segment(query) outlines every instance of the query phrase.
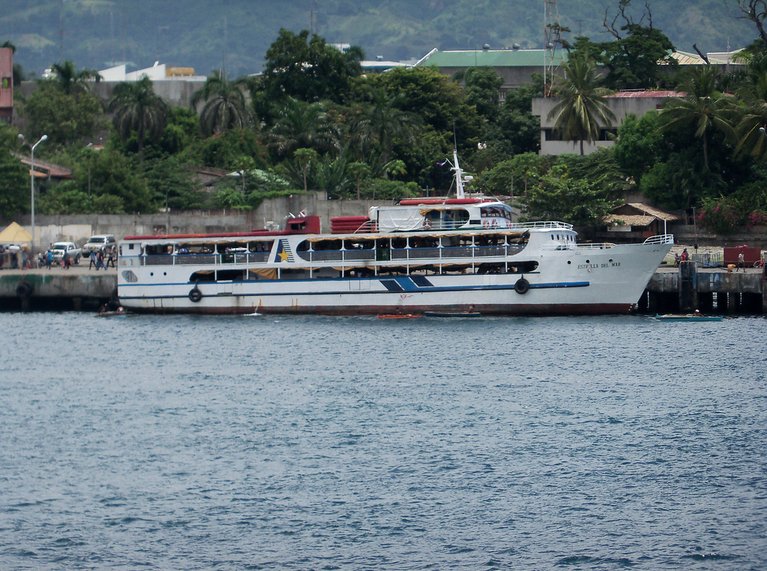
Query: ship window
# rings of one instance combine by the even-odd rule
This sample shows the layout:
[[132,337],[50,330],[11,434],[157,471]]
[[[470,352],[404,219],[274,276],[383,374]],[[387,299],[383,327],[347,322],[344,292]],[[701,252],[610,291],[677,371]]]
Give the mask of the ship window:
[[341,250],[342,246],[342,241],[338,239],[329,239],[325,240],[318,240],[313,243],[313,248],[315,251],[324,250]]
[[309,279],[310,275],[309,271],[304,269],[280,269],[280,279]]
[[257,241],[249,243],[248,248],[251,253],[262,252],[270,252],[272,248],[273,243],[272,239],[268,241]]
[[345,239],[344,242],[344,247],[346,250],[359,249],[372,249],[375,243],[373,239]]
[[245,270],[220,270],[216,272],[216,281],[239,281],[245,279]]

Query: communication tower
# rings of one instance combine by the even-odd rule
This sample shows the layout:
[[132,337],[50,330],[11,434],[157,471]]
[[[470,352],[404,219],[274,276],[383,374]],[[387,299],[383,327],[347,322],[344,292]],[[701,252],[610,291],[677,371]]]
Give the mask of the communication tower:
[[550,96],[554,78],[554,72],[558,65],[556,56],[557,52],[562,46],[561,31],[562,29],[559,23],[559,16],[557,4],[557,0],[544,0],[544,70],[543,74],[544,92],[544,97]]

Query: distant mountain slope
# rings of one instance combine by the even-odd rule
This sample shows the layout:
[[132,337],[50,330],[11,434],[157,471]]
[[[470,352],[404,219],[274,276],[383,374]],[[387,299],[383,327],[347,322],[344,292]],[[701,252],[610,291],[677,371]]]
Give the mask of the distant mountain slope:
[[[295,31],[311,28],[331,43],[349,43],[361,46],[369,58],[402,59],[420,58],[431,49],[480,49],[484,43],[499,48],[517,43],[524,47],[542,47],[544,1],[516,0],[509,1],[489,0],[219,0],[133,0],[0,0],[0,42],[8,40],[17,46],[16,61],[38,76],[53,63],[69,58],[80,68],[102,69],[116,62],[128,62],[138,67],[147,67],[157,60],[171,65],[192,66],[203,75],[223,66],[234,76],[261,71],[266,50],[282,27]],[[679,50],[692,51],[695,42],[702,51],[721,51],[743,47],[757,36],[753,25],[740,16],[736,0],[656,0],[651,5],[653,24],[669,36]],[[602,24],[607,9],[611,17],[616,12],[617,0],[558,0],[559,22],[571,29],[570,40],[580,33],[598,41],[608,39]],[[644,3],[637,0],[631,12],[637,20],[641,17]]]

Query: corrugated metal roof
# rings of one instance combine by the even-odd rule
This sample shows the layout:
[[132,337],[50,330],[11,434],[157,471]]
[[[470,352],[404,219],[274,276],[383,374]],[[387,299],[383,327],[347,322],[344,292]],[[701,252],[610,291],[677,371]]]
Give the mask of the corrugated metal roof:
[[[467,50],[457,50],[441,51],[434,49],[417,63],[416,66],[428,66],[461,68],[482,66],[487,67],[542,67],[544,63],[544,57],[545,51],[541,49]],[[566,52],[561,50],[554,53],[553,62],[549,62],[550,54],[546,54],[546,62],[557,65],[568,60]]]
[[[42,176],[53,178],[72,178],[72,173],[71,169],[58,165],[37,159],[36,158],[34,166],[35,171],[34,176],[38,178]],[[23,164],[31,167],[31,159],[15,153],[16,156],[20,161]]]
[[608,224],[616,223],[617,225],[638,226],[648,226],[657,218],[652,216],[634,215],[611,214],[604,217],[603,221]]
[[[709,63],[713,65],[742,64],[743,62],[734,61],[736,55],[743,49],[740,49],[728,52],[710,52],[706,54]],[[671,53],[671,57],[676,60],[679,65],[707,65],[707,62],[699,54],[681,51],[676,51]]]
[[670,221],[674,221],[679,220],[679,217],[675,215],[645,204],[643,203],[626,203],[631,207],[643,213],[648,215],[653,216],[662,220]]
[[705,60],[697,54],[687,52],[677,51],[676,52],[672,52],[671,57],[676,60],[679,65],[706,65]]
[[687,96],[685,92],[680,92],[668,90],[640,90],[638,91],[623,91],[614,93],[607,96],[607,98],[662,98],[683,97]]

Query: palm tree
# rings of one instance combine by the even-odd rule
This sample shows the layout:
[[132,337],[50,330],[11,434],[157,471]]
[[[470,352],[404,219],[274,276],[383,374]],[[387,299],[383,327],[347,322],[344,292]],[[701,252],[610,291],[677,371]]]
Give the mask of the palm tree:
[[126,140],[136,131],[139,154],[142,154],[144,143],[147,137],[158,137],[164,130],[167,118],[168,108],[166,104],[159,96],[154,93],[151,80],[145,76],[135,82],[124,82],[117,85],[109,102],[109,110],[114,112],[114,126],[122,138]]
[[411,142],[414,136],[416,128],[419,124],[419,118],[413,114],[402,110],[398,105],[402,95],[391,95],[381,88],[373,90],[370,102],[359,109],[356,117],[351,122],[350,132],[351,138],[360,150],[362,156],[371,156],[373,149],[377,148],[381,165],[387,163],[393,151],[395,141],[400,140]]
[[199,103],[204,102],[200,117],[200,124],[203,134],[208,136],[232,129],[242,128],[250,124],[251,118],[244,92],[244,82],[240,80],[231,82],[222,76],[220,72],[216,71],[207,79],[203,87],[194,94],[191,101],[192,107],[196,109]]
[[51,70],[55,75],[55,81],[64,93],[70,95],[88,90],[88,81],[93,80],[100,81],[101,77],[95,70],[85,69],[78,71],[73,62],[68,59],[60,63],[56,63],[51,66]]
[[297,148],[312,148],[321,153],[331,149],[336,145],[336,139],[326,113],[321,103],[305,103],[289,97],[279,113],[270,133],[271,145],[281,157],[288,156]]
[[741,99],[745,106],[743,113],[736,125],[735,130],[737,138],[736,153],[741,154],[747,154],[757,159],[767,157],[767,133],[765,129],[767,125],[767,72],[753,79],[753,83],[749,84],[747,89],[741,92]]
[[682,128],[693,128],[695,137],[702,141],[704,171],[709,171],[709,163],[708,152],[709,140],[715,131],[719,131],[728,139],[734,139],[734,130],[729,119],[733,108],[733,104],[730,98],[717,90],[718,75],[716,70],[709,66],[694,71],[684,85],[687,92],[686,97],[670,100],[660,112],[661,125],[664,131],[672,131]]
[[590,143],[598,140],[601,128],[610,127],[616,118],[605,102],[605,96],[609,91],[601,87],[595,64],[591,60],[581,57],[577,57],[562,65],[565,77],[558,80],[553,90],[560,99],[548,114],[548,120],[554,119],[554,126],[566,140],[580,141],[580,154],[584,155],[584,140]]

